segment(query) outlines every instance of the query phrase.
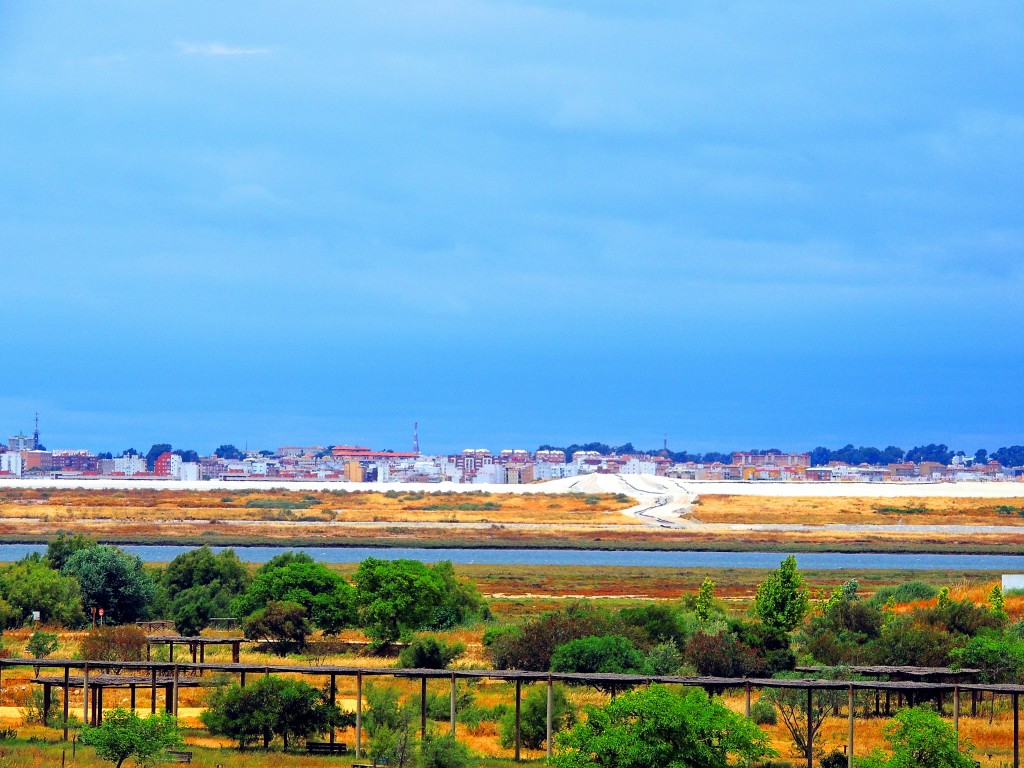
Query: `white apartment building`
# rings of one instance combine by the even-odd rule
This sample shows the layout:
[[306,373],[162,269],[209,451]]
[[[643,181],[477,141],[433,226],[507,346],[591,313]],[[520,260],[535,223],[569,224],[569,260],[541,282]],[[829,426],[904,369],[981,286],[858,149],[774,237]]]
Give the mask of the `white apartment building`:
[[136,455],[126,455],[113,459],[113,472],[127,476],[131,476],[145,474],[147,471],[147,465],[144,457]]
[[23,472],[23,459],[21,453],[16,451],[0,453],[0,472],[7,473],[17,477],[21,477]]

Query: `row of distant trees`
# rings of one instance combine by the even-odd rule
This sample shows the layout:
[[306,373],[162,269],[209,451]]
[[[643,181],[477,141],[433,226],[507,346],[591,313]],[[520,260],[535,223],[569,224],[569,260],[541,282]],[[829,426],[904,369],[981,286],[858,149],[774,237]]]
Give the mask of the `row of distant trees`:
[[[1024,466],[1024,445],[1004,446],[993,452],[981,448],[972,454],[950,448],[945,444],[933,444],[914,447],[907,451],[891,445],[883,449],[871,446],[855,447],[852,443],[835,450],[820,446],[810,450],[811,466],[824,466],[832,462],[842,462],[853,465],[865,464],[878,465],[907,462],[937,462],[948,466],[956,456],[972,459],[976,463],[985,463],[994,460],[1006,467]],[[629,443],[613,446],[598,441],[561,447],[547,444],[539,446],[538,450],[563,450],[568,458],[577,451],[593,451],[602,455],[644,453],[650,455],[664,454],[674,462],[716,463],[731,463],[732,452],[691,453],[687,451],[642,450]],[[752,449],[746,452],[762,455],[783,454],[783,450],[773,449]]]

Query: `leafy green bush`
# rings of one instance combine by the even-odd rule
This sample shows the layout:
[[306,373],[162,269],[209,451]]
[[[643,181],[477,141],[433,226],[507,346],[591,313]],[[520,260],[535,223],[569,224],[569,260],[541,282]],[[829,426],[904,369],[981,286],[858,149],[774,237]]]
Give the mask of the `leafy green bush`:
[[[546,740],[547,685],[530,688],[521,705],[520,730],[522,745],[529,749],[538,749],[543,746]],[[552,692],[552,732],[557,733],[575,724],[576,709],[569,700],[562,686],[554,686]],[[501,745],[506,748],[513,747],[515,740],[515,722],[514,711],[510,710],[505,713],[499,724],[499,736]]]
[[915,580],[895,586],[888,586],[878,589],[872,597],[870,602],[881,607],[891,599],[898,604],[922,601],[934,598],[939,593],[937,588],[923,581]]
[[472,763],[468,747],[457,740],[454,736],[446,735],[444,736],[429,736],[423,740],[421,748],[421,768],[467,768]]
[[551,671],[558,672],[603,673],[644,674],[647,667],[643,654],[626,638],[620,635],[606,635],[580,638],[558,647],[551,658]]
[[421,636],[414,639],[407,647],[403,648],[399,655],[399,663],[401,667],[424,669],[446,669],[451,662],[465,654],[466,646],[462,643],[450,643],[432,636]]
[[752,704],[751,709],[751,719],[758,725],[776,725],[778,721],[778,714],[776,709],[772,703],[766,698],[762,697]]

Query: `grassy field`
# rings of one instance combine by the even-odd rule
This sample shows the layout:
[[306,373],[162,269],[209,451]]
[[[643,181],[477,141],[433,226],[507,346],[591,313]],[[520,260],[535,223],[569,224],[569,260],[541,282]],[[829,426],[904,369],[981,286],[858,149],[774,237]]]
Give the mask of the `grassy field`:
[[837,524],[860,525],[981,525],[1024,526],[1024,502],[1019,498],[995,499],[931,497],[927,498],[803,497],[702,495],[694,505],[694,519],[707,523],[772,523],[818,525]]
[[[1024,548],[1024,502],[1018,499],[916,498],[810,498],[707,495],[695,502],[692,518],[704,523],[878,524],[879,530],[730,531],[656,527],[622,512],[634,503],[627,496],[607,494],[520,494],[327,491],[304,492],[234,489],[212,492],[135,489],[131,490],[57,489],[0,489],[0,540],[13,543],[44,543],[58,530],[82,532],[104,542],[123,544],[347,546],[743,551],[943,553],[947,552],[1016,554]],[[998,525],[1019,527],[1020,532],[988,533],[908,532],[899,525]]]

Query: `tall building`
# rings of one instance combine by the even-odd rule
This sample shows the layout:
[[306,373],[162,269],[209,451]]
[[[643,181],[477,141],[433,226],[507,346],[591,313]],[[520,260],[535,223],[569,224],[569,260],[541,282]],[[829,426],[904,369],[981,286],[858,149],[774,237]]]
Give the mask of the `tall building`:
[[17,434],[19,435],[11,436],[8,441],[8,450],[20,452],[36,450],[37,442],[36,436],[27,436],[22,433]]

